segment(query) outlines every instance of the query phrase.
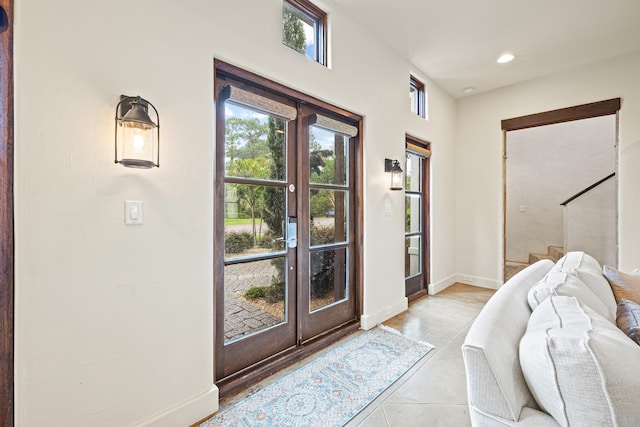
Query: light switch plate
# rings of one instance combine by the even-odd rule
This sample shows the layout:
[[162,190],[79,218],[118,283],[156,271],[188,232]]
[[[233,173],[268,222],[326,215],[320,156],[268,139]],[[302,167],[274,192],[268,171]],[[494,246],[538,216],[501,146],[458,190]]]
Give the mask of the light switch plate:
[[138,225],[143,224],[143,202],[141,201],[125,200],[125,213],[124,211],[126,225]]

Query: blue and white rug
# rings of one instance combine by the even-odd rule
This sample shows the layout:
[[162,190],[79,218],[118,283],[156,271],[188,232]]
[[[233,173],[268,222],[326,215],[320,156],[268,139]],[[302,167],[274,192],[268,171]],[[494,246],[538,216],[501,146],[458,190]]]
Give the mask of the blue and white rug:
[[199,427],[253,426],[257,427],[278,426],[286,427],[317,426],[342,426],[370,403],[432,349],[431,345],[411,339],[389,328],[377,327],[348,341],[324,355],[205,421]]

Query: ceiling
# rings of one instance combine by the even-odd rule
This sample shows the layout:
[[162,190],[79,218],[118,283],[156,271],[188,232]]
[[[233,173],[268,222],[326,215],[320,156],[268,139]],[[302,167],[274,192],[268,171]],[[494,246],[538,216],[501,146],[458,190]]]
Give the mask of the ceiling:
[[[375,0],[333,0],[348,13],[439,85],[454,97],[468,96],[464,88],[474,88],[473,93],[484,92],[561,71],[608,59],[640,50],[640,0]],[[515,55],[515,60],[506,64],[497,64],[496,59],[506,51]]]

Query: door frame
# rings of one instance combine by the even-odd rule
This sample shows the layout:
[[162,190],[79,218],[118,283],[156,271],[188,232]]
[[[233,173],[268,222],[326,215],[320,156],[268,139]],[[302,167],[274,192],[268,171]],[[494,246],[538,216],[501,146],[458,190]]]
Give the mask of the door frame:
[[[362,253],[364,237],[363,232],[363,161],[362,142],[363,118],[354,113],[326,102],[220,60],[214,58],[214,78],[221,77],[233,80],[238,83],[260,88],[277,96],[296,100],[301,104],[313,105],[330,113],[338,115],[352,121],[358,129],[359,136],[354,148],[355,167],[353,172],[355,180],[354,189],[355,195],[354,218],[355,222],[354,259],[354,278],[356,290],[353,296],[356,309],[355,319],[330,332],[301,344],[294,348],[285,350],[248,368],[221,379],[216,382],[221,396],[232,394],[250,382],[255,382],[323,348],[341,338],[358,330],[360,326],[360,316],[363,311],[363,283],[362,278],[363,266]],[[217,317],[224,317],[224,313],[217,313],[216,307],[217,291],[215,285],[224,270],[224,257],[217,255],[222,253],[217,246],[221,244],[220,239],[220,230],[217,230],[214,238],[213,305],[214,309],[213,318],[214,325],[213,356],[214,379],[216,375],[216,347],[218,340],[215,330]],[[214,173],[214,203],[220,198],[216,195],[224,181],[224,167],[220,168],[220,155],[216,152],[216,169]],[[222,211],[218,205],[214,207],[214,230],[216,230],[218,217]],[[216,129],[216,139],[225,133],[218,125]]]
[[0,98],[2,105],[2,117],[0,123],[0,264],[2,268],[0,272],[0,425],[14,426],[14,272],[13,185],[14,153],[13,70],[13,0],[0,0],[0,85]]

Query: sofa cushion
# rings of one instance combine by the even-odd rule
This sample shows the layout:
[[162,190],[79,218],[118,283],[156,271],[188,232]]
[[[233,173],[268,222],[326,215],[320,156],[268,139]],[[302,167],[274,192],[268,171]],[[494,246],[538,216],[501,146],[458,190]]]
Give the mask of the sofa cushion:
[[609,318],[613,321],[616,316],[617,301],[614,298],[611,288],[603,275],[603,269],[595,258],[581,251],[570,251],[556,263],[555,268],[566,272],[576,277],[588,286],[593,293],[602,301],[609,311]]
[[618,303],[616,322],[617,326],[635,342],[640,345],[640,305],[634,302],[623,299]]
[[605,265],[603,268],[604,277],[608,280],[616,301],[618,303],[623,299],[634,301],[640,301],[640,274],[636,273],[624,273],[612,267]]
[[525,379],[539,405],[562,426],[574,425],[613,426],[635,425],[640,418],[640,406],[637,401],[640,394],[640,373],[637,368],[640,363],[640,346],[636,345],[615,326],[599,314],[573,297],[561,296],[551,296],[541,303],[531,316],[519,349],[521,365]]
[[545,300],[549,297],[555,295],[562,295],[575,297],[583,303],[587,305],[606,318],[611,322],[615,322],[615,316],[611,314],[607,306],[591,291],[589,287],[576,277],[561,270],[553,269],[539,281],[529,290],[528,297],[528,303],[533,311]]

